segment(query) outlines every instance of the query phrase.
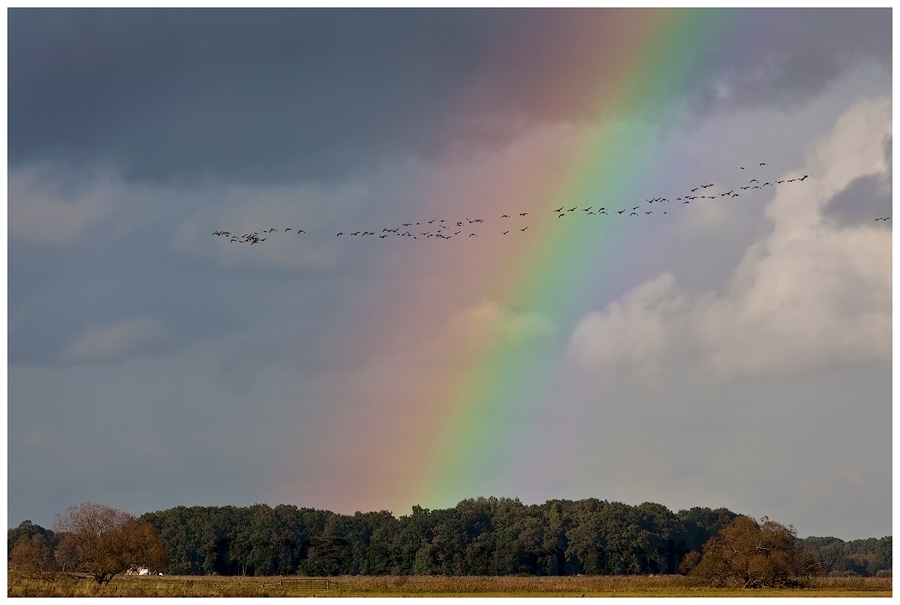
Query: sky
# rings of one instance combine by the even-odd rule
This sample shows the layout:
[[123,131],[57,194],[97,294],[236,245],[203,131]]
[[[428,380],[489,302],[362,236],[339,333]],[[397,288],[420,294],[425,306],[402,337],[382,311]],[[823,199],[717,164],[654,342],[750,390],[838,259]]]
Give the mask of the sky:
[[139,514],[184,505],[290,504],[340,512],[450,508],[465,498],[496,495],[534,504],[557,498],[661,503],[671,509],[721,507],[795,526],[799,536],[882,537],[891,531],[892,9],[149,9],[8,9],[8,524],[29,520],[48,527],[69,506],[90,500]]

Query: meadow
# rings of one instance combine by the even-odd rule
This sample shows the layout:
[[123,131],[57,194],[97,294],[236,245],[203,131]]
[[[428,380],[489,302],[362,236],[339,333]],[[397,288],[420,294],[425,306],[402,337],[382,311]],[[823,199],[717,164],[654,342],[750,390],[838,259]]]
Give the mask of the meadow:
[[117,576],[105,587],[88,578],[59,574],[43,579],[8,576],[8,597],[332,597],[645,597],[892,597],[892,579],[868,577],[830,578],[814,579],[808,588],[759,590],[747,589],[721,589],[696,586],[685,576],[547,576],[537,577],[345,576],[324,578],[220,576]]

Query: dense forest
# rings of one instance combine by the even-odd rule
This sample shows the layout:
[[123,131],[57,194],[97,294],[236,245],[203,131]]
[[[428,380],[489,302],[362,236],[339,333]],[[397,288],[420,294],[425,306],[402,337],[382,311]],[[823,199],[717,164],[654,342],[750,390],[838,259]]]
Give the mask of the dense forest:
[[[644,574],[677,573],[686,553],[701,550],[703,544],[738,515],[726,509],[693,508],[674,513],[661,504],[645,503],[636,506],[599,500],[552,500],[540,505],[525,505],[517,499],[491,498],[466,499],[453,508],[437,510],[414,507],[411,514],[397,518],[387,511],[345,515],[292,505],[235,507],[180,507],[144,514],[139,518],[155,527],[170,560],[165,573],[178,574],[264,575],[499,575]],[[846,542],[835,538],[809,537],[797,542],[830,572],[870,575],[891,573],[891,537]],[[9,549],[22,539],[43,543],[52,550],[59,542],[52,532],[27,522],[9,531]]]

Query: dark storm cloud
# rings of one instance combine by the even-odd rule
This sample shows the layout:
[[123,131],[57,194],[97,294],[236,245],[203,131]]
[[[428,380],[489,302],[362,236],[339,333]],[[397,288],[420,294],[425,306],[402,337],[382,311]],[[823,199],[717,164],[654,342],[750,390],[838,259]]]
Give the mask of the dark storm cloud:
[[696,109],[747,109],[763,106],[796,106],[820,92],[847,68],[866,58],[890,70],[892,33],[890,9],[790,9],[768,10],[745,9],[723,12],[724,35],[719,44],[710,46],[705,54],[709,67],[690,88]]
[[[554,92],[554,49],[564,48],[569,33],[586,23],[602,32],[622,29],[634,13],[596,10],[299,9],[229,10],[47,10],[13,9],[9,11],[9,165],[62,156],[71,162],[114,159],[123,163],[128,177],[158,180],[189,180],[207,177],[247,181],[337,177],[393,155],[426,155],[455,143],[480,144],[508,136],[491,120],[507,113],[534,121],[591,117],[592,99],[540,102]],[[847,63],[865,55],[890,62],[890,10],[728,10],[720,44],[710,46],[696,82],[684,88],[697,110],[791,103],[820,91]],[[466,103],[475,103],[485,125],[468,131],[452,121]],[[614,56],[617,48],[597,43],[596,54]],[[716,98],[716,81],[730,89],[727,99]],[[480,85],[476,98],[467,97],[475,81]]]
[[503,23],[497,11],[235,10],[12,10],[10,14],[10,159],[15,164],[51,153],[79,158],[110,155],[124,160],[131,175],[159,179],[202,173],[260,179],[283,176],[285,172],[315,174],[343,161],[363,161],[362,154],[401,146],[420,147],[437,134],[434,119],[460,89],[490,42],[490,32]]

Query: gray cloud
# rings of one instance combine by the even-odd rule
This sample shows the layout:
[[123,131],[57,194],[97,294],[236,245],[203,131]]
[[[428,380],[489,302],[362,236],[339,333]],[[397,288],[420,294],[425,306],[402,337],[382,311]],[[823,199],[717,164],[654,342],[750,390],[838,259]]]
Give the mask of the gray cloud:
[[135,356],[160,352],[173,340],[169,330],[159,321],[146,317],[136,317],[102,325],[89,324],[82,333],[64,347],[60,354],[61,359],[68,363],[101,363],[120,362]]
[[[58,10],[12,9],[9,20],[9,156],[11,165],[66,154],[83,160],[121,158],[128,178],[189,181],[210,176],[232,180],[328,178],[376,166],[388,156],[428,155],[460,144],[468,146],[508,140],[524,122],[594,118],[602,89],[588,96],[558,94],[566,70],[548,70],[546,62],[572,60],[560,54],[574,26],[596,30],[608,43],[582,49],[579,60],[596,72],[597,86],[605,86],[605,70],[617,69],[617,32],[626,31],[636,12],[604,9],[568,10],[351,10]],[[685,83],[681,95],[696,112],[799,102],[818,92],[848,66],[866,57],[890,65],[890,10],[805,10],[729,10],[721,12],[722,39],[705,50],[694,82]],[[659,83],[651,80],[638,98],[654,98]],[[460,112],[478,109],[478,122],[465,119]]]
[[[600,139],[648,151],[628,159],[637,200],[677,191],[701,178],[731,183],[744,161],[768,161],[767,178],[804,163],[802,149],[860,94],[876,96],[890,91],[890,11],[722,11],[719,42],[703,47],[682,82],[636,76],[642,92],[626,119],[593,123],[631,44],[635,12],[534,10],[223,11],[9,10],[9,207],[10,519],[50,520],[67,505],[89,499],[139,512],[183,504],[240,504],[261,501],[279,476],[286,486],[273,501],[343,510],[409,509],[416,496],[385,489],[421,460],[414,452],[432,437],[435,387],[450,369],[472,361],[460,352],[478,342],[533,352],[545,361],[511,415],[497,418],[495,444],[513,443],[463,495],[640,498],[672,506],[719,505],[799,524],[817,517],[820,530],[848,537],[865,537],[890,525],[889,378],[884,359],[889,348],[889,291],[883,275],[891,224],[866,220],[863,212],[883,213],[890,199],[889,152],[844,136],[806,166],[824,188],[806,197],[742,197],[729,207],[696,205],[673,221],[612,226],[584,267],[583,292],[558,292],[566,310],[509,301],[499,290],[528,252],[488,238],[462,246],[411,246],[334,236],[341,231],[520,207],[536,220],[564,190],[579,150]],[[768,298],[777,283],[788,283],[785,303],[808,311],[812,371],[803,375],[780,324],[739,313],[752,293]],[[251,249],[210,235],[213,229],[247,230],[308,224],[309,240],[283,234]],[[559,360],[572,325],[590,309],[607,309],[584,323],[583,372]],[[719,371],[736,379],[710,385],[679,372],[717,354]],[[891,121],[874,111],[847,131],[864,133]],[[748,353],[786,364],[796,375],[778,378]],[[346,445],[380,442],[388,452],[380,458]],[[164,474],[134,473],[140,461],[168,468]],[[814,507],[799,492],[837,495]],[[728,282],[746,256],[745,279]],[[798,466],[782,464],[805,451],[797,487]],[[543,417],[528,435],[528,410]],[[655,364],[670,381],[648,381]],[[776,444],[765,422],[782,422]],[[598,389],[596,370],[638,370],[605,375]],[[559,465],[559,443],[574,453]],[[774,500],[797,502],[789,512]],[[765,443],[757,463],[746,461]],[[843,337],[845,355],[832,354]],[[613,452],[632,451],[623,463]],[[782,389],[800,381],[809,389]]]
[[94,167],[82,172],[54,163],[42,162],[9,171],[8,196],[9,235],[11,239],[40,244],[65,245],[76,241],[88,230],[106,218],[113,211],[117,198],[121,197],[126,189],[111,166]]
[[773,10],[743,9],[724,12],[723,21],[729,25],[720,43],[706,48],[705,57],[709,65],[703,72],[695,72],[696,81],[690,87],[692,112],[746,110],[767,106],[785,109],[796,107],[821,92],[845,70],[862,60],[870,60],[890,70],[890,12],[886,9],[859,10],[855,9],[787,9]]

